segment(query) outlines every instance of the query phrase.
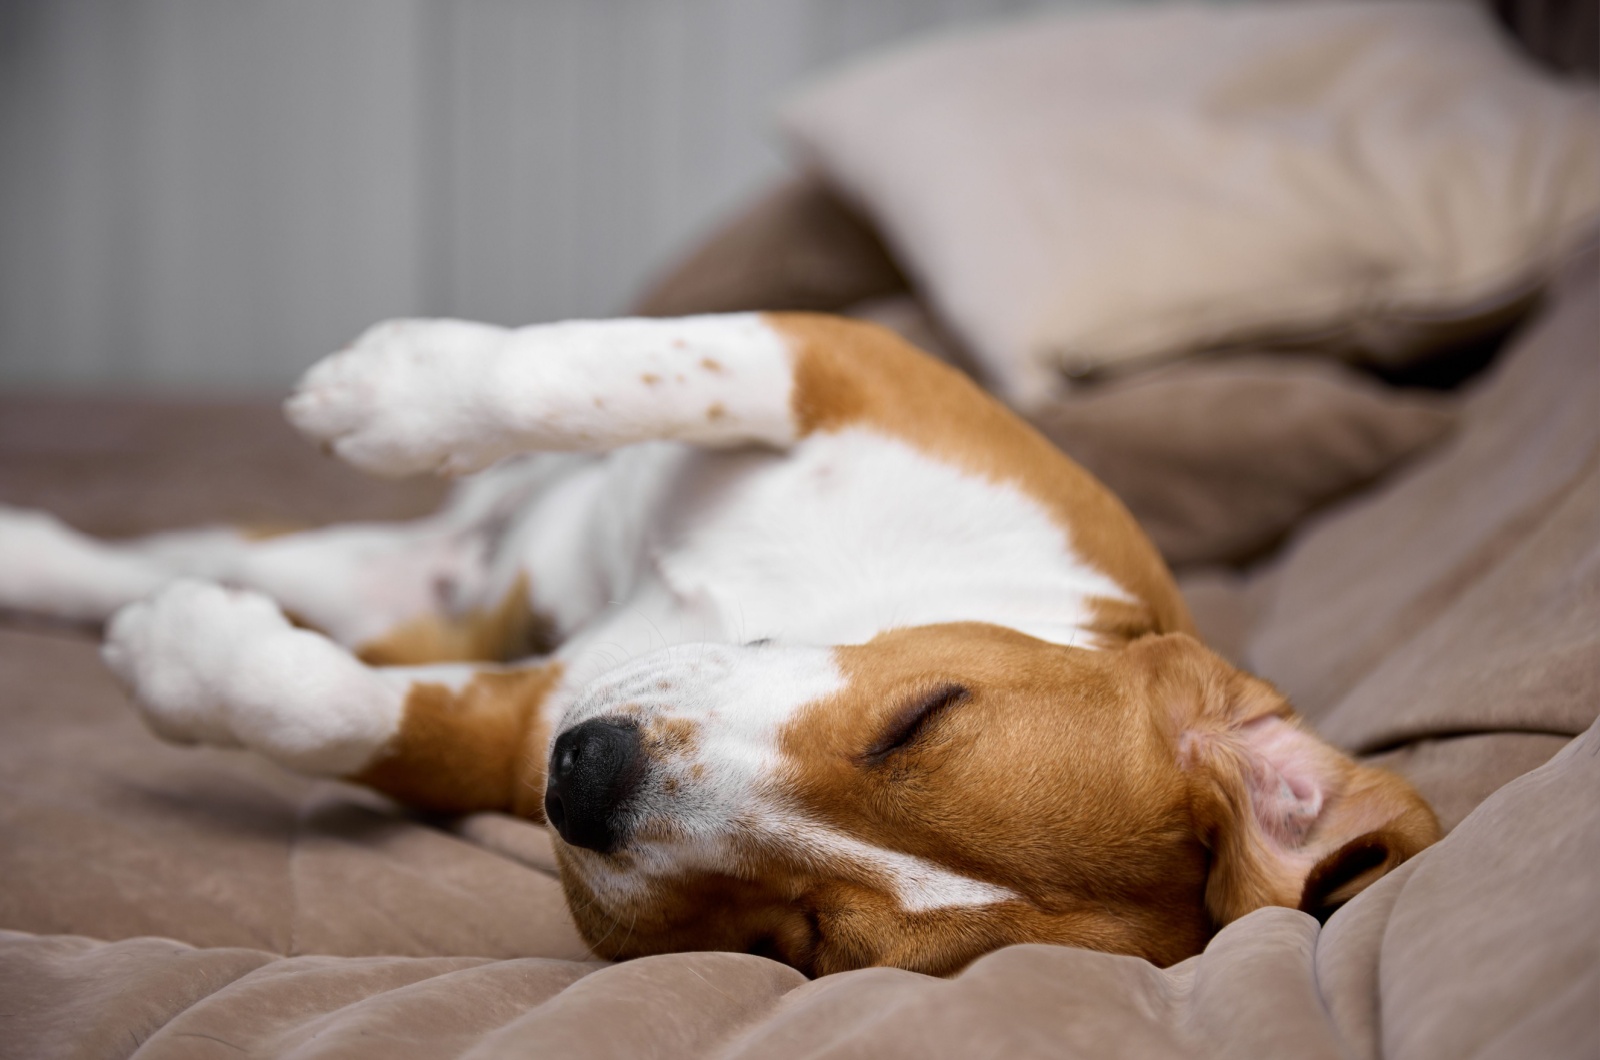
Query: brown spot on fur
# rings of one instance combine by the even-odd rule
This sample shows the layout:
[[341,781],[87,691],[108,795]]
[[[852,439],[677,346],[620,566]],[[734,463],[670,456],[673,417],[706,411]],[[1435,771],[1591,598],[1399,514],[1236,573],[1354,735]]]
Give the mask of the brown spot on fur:
[[689,718],[658,718],[652,720],[643,731],[643,742],[647,753],[657,758],[682,758],[694,754],[698,746],[699,723]]
[[602,409],[605,408],[605,401],[600,397],[597,396],[592,399],[593,406],[598,409]]
[[505,811],[542,821],[547,733],[539,709],[561,674],[559,663],[530,668],[480,673],[458,692],[440,684],[423,682],[411,686],[399,731],[375,761],[351,779],[415,806],[443,812]]
[[926,355],[889,330],[864,322],[818,314],[772,313],[765,318],[789,339],[796,359],[792,409],[800,435],[866,424],[964,471],[1013,486],[1040,503],[1062,529],[1076,552],[1128,591],[1136,601],[1099,600],[1094,627],[1106,647],[1149,633],[1193,632],[1192,620],[1161,558],[1125,507],[1098,481],[964,375]]
[[661,377],[653,373],[645,373],[640,376],[641,381],[648,386],[657,386],[661,381]]
[[710,372],[717,374],[722,374],[725,370],[724,366],[718,361],[709,357],[701,358],[700,366]]
[[370,665],[418,665],[437,662],[470,661],[501,662],[547,653],[554,645],[554,623],[530,607],[527,575],[521,574],[496,607],[471,611],[462,615],[428,614],[403,623],[382,636],[356,648],[355,655]]
[[708,422],[718,422],[726,418],[726,410],[723,404],[719,402],[713,404],[707,408],[705,416]]

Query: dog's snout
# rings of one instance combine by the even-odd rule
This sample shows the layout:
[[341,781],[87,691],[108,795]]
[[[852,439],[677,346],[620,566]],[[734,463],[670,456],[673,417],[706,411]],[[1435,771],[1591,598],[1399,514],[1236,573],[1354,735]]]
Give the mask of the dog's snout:
[[560,735],[552,748],[545,799],[546,819],[568,844],[606,853],[617,847],[625,805],[638,787],[644,768],[640,734],[635,725],[594,718]]

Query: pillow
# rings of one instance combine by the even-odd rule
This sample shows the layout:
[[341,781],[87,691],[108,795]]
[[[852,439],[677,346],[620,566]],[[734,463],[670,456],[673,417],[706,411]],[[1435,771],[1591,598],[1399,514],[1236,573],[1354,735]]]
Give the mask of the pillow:
[[668,269],[635,304],[634,313],[646,316],[674,316],[759,310],[837,311],[862,300],[906,290],[905,278],[882,244],[876,232],[818,180],[801,176],[771,188],[700,242],[685,258]]
[[[1441,440],[1456,424],[1454,402],[1439,396],[1391,389],[1327,359],[1276,353],[1199,358],[1079,388],[1035,406],[1029,418],[1037,428],[1121,498],[1172,566],[1242,563],[1263,554],[1311,512],[1366,485]],[[865,303],[850,314],[881,323],[949,363],[965,368],[967,356],[913,298],[903,297]]]
[[1442,439],[1456,423],[1453,403],[1436,395],[1389,389],[1327,359],[1272,354],[1187,361],[1060,397],[1037,406],[1031,418],[1040,430],[1111,489],[1130,509],[1171,565],[1246,562],[1270,549],[1311,512],[1366,485]]
[[1483,12],[1464,3],[1314,1],[1266,6],[1170,6],[1038,20],[977,36],[924,43],[857,67],[802,93],[785,108],[784,127],[803,155],[872,216],[908,271],[1011,402],[1026,406],[1059,386],[1060,373],[1089,374],[1144,360],[1233,345],[1334,345],[1380,362],[1400,363],[1481,327],[1504,327],[1506,315],[1525,305],[1569,240],[1600,212],[1600,110],[1594,88],[1554,81],[1514,55]]

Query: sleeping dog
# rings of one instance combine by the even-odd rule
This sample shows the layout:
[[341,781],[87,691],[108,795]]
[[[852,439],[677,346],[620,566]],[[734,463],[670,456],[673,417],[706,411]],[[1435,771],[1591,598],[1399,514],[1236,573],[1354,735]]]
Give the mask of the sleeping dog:
[[1101,485],[964,377],[874,326],[820,315],[742,315],[576,322],[509,330],[459,321],[389,321],[311,369],[286,407],[293,424],[347,461],[377,474],[468,473],[440,514],[409,525],[355,525],[265,539],[217,530],[101,544],[34,513],[0,515],[0,605],[110,622],[103,654],[154,731],[172,741],[250,748],[302,773],[346,778],[431,811],[506,811],[550,823],[570,909],[592,950],[608,959],[695,948],[762,952],[813,975],[880,963],[944,975],[1009,942],[1055,942],[1137,955],[1165,965],[1197,952],[1220,926],[1266,904],[1326,912],[1438,837],[1434,814],[1401,778],[1354,762],[1307,731],[1278,692],[1202,647],[1169,572],[1127,512]]

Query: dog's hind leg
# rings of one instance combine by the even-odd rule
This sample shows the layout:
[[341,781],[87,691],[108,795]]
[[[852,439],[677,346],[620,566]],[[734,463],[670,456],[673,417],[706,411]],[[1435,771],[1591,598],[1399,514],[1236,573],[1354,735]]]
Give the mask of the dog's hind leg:
[[469,595],[483,563],[481,538],[428,520],[407,524],[356,524],[263,538],[227,527],[163,533],[141,538],[107,541],[84,535],[46,513],[0,508],[0,608],[81,623],[99,624],[120,608],[150,594],[176,577],[199,577],[262,591],[277,600],[298,619],[353,647],[448,606],[452,598]]
[[251,749],[299,773],[355,780],[418,807],[442,811],[503,810],[540,818],[547,725],[541,709],[561,678],[558,663],[515,666],[371,667],[317,632],[295,627],[264,595],[183,579],[117,614],[110,625],[103,653],[153,730],[169,741]]
[[573,466],[574,459],[549,456],[514,462],[461,483],[445,508],[432,517],[411,522],[353,524],[265,537],[225,527],[164,533],[110,542],[79,533],[48,514],[0,507],[0,608],[95,624],[177,577],[197,577],[264,592],[298,620],[322,631],[349,648],[364,649],[372,661],[405,662],[511,658],[541,650],[540,627],[516,570],[492,563],[498,536],[530,499]]

